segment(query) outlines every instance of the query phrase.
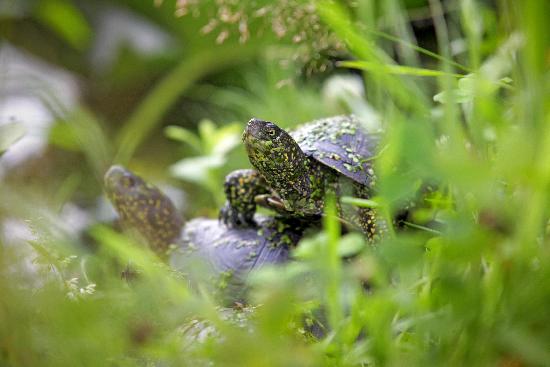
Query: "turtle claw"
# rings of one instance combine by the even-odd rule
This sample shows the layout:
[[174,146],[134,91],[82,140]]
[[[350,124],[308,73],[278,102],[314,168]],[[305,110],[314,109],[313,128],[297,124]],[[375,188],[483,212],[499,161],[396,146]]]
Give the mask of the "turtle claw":
[[289,213],[285,206],[281,199],[275,196],[266,194],[264,195],[259,195],[255,197],[255,200],[256,204],[260,205],[267,208],[271,209],[281,214],[285,214]]
[[220,210],[218,219],[225,225],[230,228],[236,228],[251,227],[256,225],[253,219],[253,214],[248,216],[248,213],[244,213],[239,211],[235,208],[227,201],[224,206]]

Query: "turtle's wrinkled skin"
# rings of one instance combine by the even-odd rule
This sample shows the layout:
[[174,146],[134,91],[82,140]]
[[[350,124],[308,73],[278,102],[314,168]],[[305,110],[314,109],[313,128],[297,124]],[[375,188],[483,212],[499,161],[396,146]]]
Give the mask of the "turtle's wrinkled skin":
[[[364,198],[369,198],[376,179],[371,163],[379,138],[376,134],[368,134],[362,127],[361,123],[353,116],[338,116],[306,123],[290,134],[271,122],[254,119],[250,120],[243,134],[243,139],[249,159],[255,170],[240,170],[229,174],[226,179],[226,189],[227,201],[220,213],[221,219],[230,227],[243,227],[251,223],[257,204],[272,209],[285,216],[303,218],[314,220],[323,214],[325,196],[331,192],[338,197],[349,195]],[[340,215],[342,219],[358,227],[371,239],[376,238],[379,232],[375,213],[369,209],[344,208],[339,205]]]
[[152,249],[164,258],[169,254],[168,261],[173,268],[183,274],[193,285],[200,282],[210,284],[216,293],[220,294],[224,300],[231,302],[244,300],[246,289],[246,279],[250,272],[266,265],[289,261],[291,249],[299,242],[305,229],[302,223],[289,218],[275,218],[257,215],[253,218],[254,226],[243,228],[228,228],[217,220],[200,218],[184,223],[170,199],[157,188],[121,166],[112,166],[104,177],[106,194],[119,215],[123,226],[137,230],[146,240]]

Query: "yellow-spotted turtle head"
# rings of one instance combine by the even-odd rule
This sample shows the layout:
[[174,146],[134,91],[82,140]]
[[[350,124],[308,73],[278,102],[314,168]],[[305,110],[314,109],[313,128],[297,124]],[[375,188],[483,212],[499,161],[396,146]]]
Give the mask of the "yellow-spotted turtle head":
[[183,222],[181,217],[171,200],[156,187],[146,182],[140,177],[121,166],[115,165],[108,170],[104,177],[104,183],[106,194],[119,215],[123,226],[137,230],[146,239],[153,250],[159,254],[164,254],[170,245],[179,239]]
[[309,178],[308,158],[290,134],[271,122],[253,118],[248,123],[243,134],[243,141],[251,163],[271,186],[285,200],[291,202],[301,197],[308,196],[313,190]]

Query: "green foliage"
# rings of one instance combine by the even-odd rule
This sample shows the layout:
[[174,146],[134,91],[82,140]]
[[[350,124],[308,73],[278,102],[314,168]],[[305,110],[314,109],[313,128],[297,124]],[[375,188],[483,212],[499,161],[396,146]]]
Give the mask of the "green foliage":
[[82,108],[70,112],[56,123],[50,132],[50,143],[68,150],[75,150],[83,153],[96,176],[100,180],[109,165],[112,155],[112,144],[108,138],[96,116],[90,111]]
[[308,121],[325,116],[334,112],[319,99],[319,84],[300,83],[297,77],[301,71],[293,64],[282,68],[278,60],[292,57],[293,48],[274,47],[273,49],[268,49],[267,53],[253,69],[243,72],[244,86],[239,88],[206,88],[211,100],[217,105],[238,111],[247,122],[251,117],[260,117],[269,121],[275,121],[283,127],[289,128],[299,123]]
[[[166,76],[155,86],[141,103],[120,132],[118,138],[119,149],[116,160],[122,162],[127,162],[133,154],[136,149],[159,122],[161,117],[180,95],[196,81],[202,77],[219,69],[245,60],[256,52],[254,45],[235,48],[231,44],[214,49],[199,50],[183,60]],[[224,57],[219,57],[221,52]]]
[[[116,3],[154,20],[175,38],[187,41],[191,50],[175,45],[163,67],[155,70],[158,81],[147,84],[135,103],[123,109],[123,125],[108,123],[118,119],[92,97],[74,110],[55,114],[57,121],[49,140],[69,162],[67,170],[53,164],[43,166],[54,185],[25,186],[27,176],[6,179],[0,191],[0,364],[10,366],[138,365],[385,366],[409,365],[430,366],[545,366],[550,362],[550,250],[550,83],[547,22],[550,3],[543,0],[503,1],[496,10],[487,2],[464,0],[453,7],[434,1],[343,2],[315,0],[313,11],[328,32],[350,54],[339,53],[338,73],[362,73],[366,97],[361,106],[376,109],[385,132],[382,150],[374,161],[377,178],[376,196],[368,200],[346,197],[345,203],[377,210],[390,227],[389,234],[376,244],[368,244],[357,232],[341,235],[333,198],[328,198],[322,230],[309,234],[293,252],[293,261],[251,274],[250,305],[222,308],[205,289],[189,287],[179,275],[138,244],[92,218],[85,234],[76,233],[63,210],[69,200],[89,209],[101,190],[97,179],[82,187],[90,173],[99,179],[113,159],[166,174],[165,162],[174,176],[195,184],[189,193],[198,202],[205,194],[214,199],[187,216],[216,212],[223,201],[223,175],[231,169],[249,166],[238,146],[243,123],[253,115],[288,125],[337,112],[322,99],[321,90],[326,74],[296,76],[297,65],[286,68],[298,46],[272,35],[239,44],[239,23],[218,23],[237,32],[220,46],[215,43],[221,27],[202,37],[196,30],[221,16],[224,3],[234,8],[238,2],[202,2],[199,13],[179,19],[173,16],[176,2],[165,0],[158,9],[151,2],[120,1]],[[84,51],[91,35],[81,15],[52,26],[61,15],[77,11],[79,4],[68,1],[41,1],[46,8],[35,12],[71,47]],[[0,126],[0,154],[26,133],[15,123]],[[412,26],[432,21],[435,28],[427,42],[417,42]],[[393,228],[392,217],[408,206],[409,215]],[[212,121],[234,121],[237,115],[241,123],[216,126]],[[178,122],[156,136],[165,120]],[[124,95],[132,94],[135,83],[123,86]],[[28,229],[10,236],[8,227]],[[87,164],[74,165],[73,154]],[[179,143],[167,147],[166,136]],[[195,129],[185,123],[202,120]],[[51,5],[67,7],[58,13]]]
[[376,63],[372,63],[363,61],[344,61],[339,63],[340,66],[345,67],[367,71],[376,72],[382,72],[392,74],[402,75],[425,76],[442,76],[447,75],[451,76],[460,77],[460,74],[452,74],[446,73],[442,71],[437,70],[433,70],[396,65],[388,65]]
[[39,2],[39,6],[36,8],[37,18],[50,28],[72,46],[78,49],[84,49],[90,41],[92,35],[90,26],[80,10],[69,1],[63,0],[44,0]]
[[215,204],[219,207],[225,202],[225,196],[222,189],[220,191],[220,182],[224,182],[224,173],[222,168],[227,162],[227,154],[240,143],[240,136],[243,126],[237,123],[231,124],[217,128],[211,120],[201,120],[198,125],[198,134],[195,134],[191,131],[177,126],[168,126],[165,130],[166,135],[170,138],[184,143],[193,149],[199,156],[181,159],[170,168],[171,173],[176,177],[200,185],[204,185],[215,200]]

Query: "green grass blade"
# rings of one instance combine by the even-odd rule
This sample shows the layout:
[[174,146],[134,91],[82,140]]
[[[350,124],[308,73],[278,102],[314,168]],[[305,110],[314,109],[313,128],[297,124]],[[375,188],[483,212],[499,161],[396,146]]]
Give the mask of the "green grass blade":
[[464,75],[429,69],[398,65],[393,65],[381,64],[364,61],[343,61],[336,64],[339,66],[367,71],[383,72],[391,74],[400,75],[420,76],[427,77],[450,76],[458,78],[463,77]]
[[343,312],[340,297],[341,276],[342,276],[341,262],[338,251],[340,235],[340,223],[337,217],[336,206],[336,198],[332,195],[327,196],[325,206],[324,227],[327,234],[327,238],[324,256],[325,264],[326,268],[325,273],[327,277],[326,295],[328,304],[329,322],[333,329],[336,330],[343,318]]
[[227,44],[198,51],[185,58],[153,88],[126,122],[116,138],[118,150],[115,161],[122,163],[127,163],[141,143],[146,139],[149,134],[160,122],[163,115],[184,92],[198,80],[208,74],[228,66],[248,59],[257,52],[258,48],[250,44],[242,46]]
[[364,199],[353,197],[345,196],[341,198],[341,202],[344,204],[348,204],[360,207],[367,208],[379,208],[380,204],[377,202],[373,200]]
[[469,73],[474,71],[472,69],[465,66],[459,63],[424,48],[401,39],[394,36],[385,32],[379,31],[372,29],[368,28],[367,32],[380,37],[394,42],[404,46],[409,47],[414,50],[425,55],[446,63],[464,71]]
[[[317,1],[317,10],[320,17],[341,39],[345,41],[351,52],[359,59],[375,64],[383,65],[394,64],[393,60],[379,47],[374,43],[365,38],[357,29],[353,23],[350,16],[343,7],[338,5],[335,1]],[[371,71],[380,88],[390,93],[399,104],[404,107],[422,113],[427,111],[429,102],[427,98],[417,86],[392,74],[381,72],[382,70],[377,69]],[[410,97],[415,95],[415,99]]]

